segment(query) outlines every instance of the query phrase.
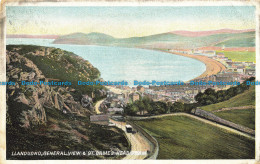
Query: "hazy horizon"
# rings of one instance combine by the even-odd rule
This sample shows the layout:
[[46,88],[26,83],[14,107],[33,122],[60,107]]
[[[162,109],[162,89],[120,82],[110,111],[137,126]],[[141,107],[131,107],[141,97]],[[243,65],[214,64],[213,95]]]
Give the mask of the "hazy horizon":
[[65,35],[78,32],[87,33],[95,32],[102,33],[118,38],[138,37],[152,35],[174,31],[208,31],[224,29],[242,30],[249,29],[255,29],[255,7],[251,6],[207,6],[187,7],[165,6],[132,6],[128,7],[124,6],[112,6],[106,7],[102,6],[66,7],[49,7],[39,6],[35,7],[25,6],[7,6],[6,12],[7,24],[7,34],[30,35]]
[[[194,32],[201,32],[214,31],[227,30],[231,30],[238,31],[240,30],[232,29],[217,29],[213,30],[208,30],[196,31],[180,30],[166,32],[164,33],[175,32],[181,31]],[[60,36],[62,35],[55,34],[24,34],[20,33],[22,34],[6,34],[9,35],[36,35],[34,36],[40,35],[44,36],[44,35],[48,36],[46,35],[55,35]],[[81,32],[72,32],[74,33],[63,34],[63,35],[67,35],[77,33],[82,33],[86,34],[97,33],[109,35],[105,33],[97,32],[91,32],[87,33]],[[255,32],[255,29],[242,29],[245,30],[254,30]],[[156,34],[152,34],[152,35],[163,34],[161,33],[157,33]],[[110,35],[110,36],[115,37],[111,35]],[[149,36],[151,35],[146,35]]]

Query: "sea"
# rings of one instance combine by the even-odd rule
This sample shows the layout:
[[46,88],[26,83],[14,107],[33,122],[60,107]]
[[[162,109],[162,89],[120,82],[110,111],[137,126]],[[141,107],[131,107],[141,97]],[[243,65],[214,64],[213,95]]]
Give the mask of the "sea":
[[135,48],[130,48],[107,46],[85,45],[53,44],[54,39],[40,39],[18,38],[7,38],[6,45],[37,45],[42,46],[59,48],[68,51],[72,52],[88,61],[101,72],[101,77],[106,81],[127,81],[130,86],[133,86],[134,80],[141,81],[184,81],[184,82],[195,78],[202,74],[206,69],[205,64],[197,60],[190,58],[186,57],[163,52],[159,51]]

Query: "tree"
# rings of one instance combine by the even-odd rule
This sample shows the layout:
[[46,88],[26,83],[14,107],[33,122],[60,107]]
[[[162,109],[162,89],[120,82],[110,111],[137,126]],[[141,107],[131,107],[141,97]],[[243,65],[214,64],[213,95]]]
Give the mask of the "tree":
[[184,112],[184,104],[180,102],[175,102],[173,105],[172,110],[175,112]]
[[200,92],[195,96],[195,100],[200,104],[201,104],[203,94],[204,93]]
[[133,105],[131,108],[131,110],[130,110],[133,115],[137,115],[136,114],[139,110],[138,106],[137,105]]
[[150,105],[152,104],[147,104],[146,107],[146,111],[150,114],[154,113],[152,112],[154,111],[152,106]]
[[136,115],[136,114],[139,110],[137,106],[133,104],[127,104],[127,106],[125,108],[125,113],[128,115]]
[[207,88],[204,93],[205,94],[210,95],[214,95],[215,97],[215,90],[211,88]]
[[139,100],[134,103],[138,106],[140,113],[140,114],[144,114],[145,108],[145,106],[142,100]]
[[236,95],[235,92],[235,91],[234,87],[232,87],[227,90],[227,95],[230,97],[232,97]]

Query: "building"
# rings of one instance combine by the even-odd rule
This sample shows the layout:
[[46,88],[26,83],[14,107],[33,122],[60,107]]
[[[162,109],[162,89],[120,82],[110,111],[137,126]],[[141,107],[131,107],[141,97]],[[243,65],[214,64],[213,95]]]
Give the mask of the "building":
[[217,58],[222,59],[226,58],[225,57],[224,53],[217,53]]
[[174,53],[174,52],[188,54],[192,54],[192,50],[188,49],[170,49],[169,51]]
[[144,87],[139,85],[138,87],[137,85],[137,91],[141,92],[142,94],[145,90]]
[[236,70],[236,72],[243,74],[244,74],[245,70],[246,69],[242,66],[238,66]]
[[118,94],[117,97],[117,99],[122,100],[120,101],[124,100],[124,94]]
[[109,115],[91,115],[90,118],[91,123],[93,123],[103,125],[108,125],[109,123]]
[[212,57],[210,56],[215,56],[216,54],[216,52],[214,51],[204,51],[203,50],[202,55]]
[[130,95],[130,99],[131,98],[133,102],[140,99],[138,98],[140,97],[139,94],[135,93],[134,93]]
[[124,108],[108,108],[108,113],[111,114],[122,114],[124,110],[122,109]]
[[245,75],[251,76],[255,76],[255,69],[245,69]]

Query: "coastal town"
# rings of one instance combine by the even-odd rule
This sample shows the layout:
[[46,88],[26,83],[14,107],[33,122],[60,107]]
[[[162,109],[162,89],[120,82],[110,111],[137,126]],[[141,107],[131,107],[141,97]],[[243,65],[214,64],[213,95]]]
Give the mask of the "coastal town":
[[88,4],[58,5],[2,4],[3,69],[1,86],[3,91],[1,115],[3,140],[1,164],[13,160],[56,160],[102,160],[173,160],[177,162],[200,160],[228,161],[242,163],[248,160],[255,163],[259,162],[258,140],[257,100],[260,81],[257,73],[259,34],[258,27],[259,5],[252,2],[218,4],[212,3],[193,4],[165,2],[156,3],[139,3]]
[[[200,92],[204,92],[208,88],[212,88],[216,90],[228,89],[230,87],[235,85],[191,85],[190,81],[197,82],[234,82],[241,83],[245,80],[251,77],[255,77],[255,66],[256,66],[254,62],[242,62],[234,61],[225,56],[223,52],[227,49],[229,51],[233,49],[222,47],[213,48],[207,47],[209,48],[185,49],[169,49],[164,51],[166,52],[193,58],[204,62],[205,58],[209,63],[205,63],[206,67],[206,71],[200,76],[192,80],[186,82],[182,85],[156,85],[142,86],[140,85],[131,87],[129,86],[124,86],[120,85],[116,86],[106,86],[108,89],[107,98],[103,100],[99,107],[99,111],[106,114],[123,114],[125,108],[128,103],[132,103],[139,100],[143,97],[148,97],[154,101],[162,101],[168,103],[180,102],[185,103],[195,103],[195,96]],[[249,48],[244,49],[244,47],[242,51],[255,51]],[[210,64],[214,65],[214,69],[206,65]]]

